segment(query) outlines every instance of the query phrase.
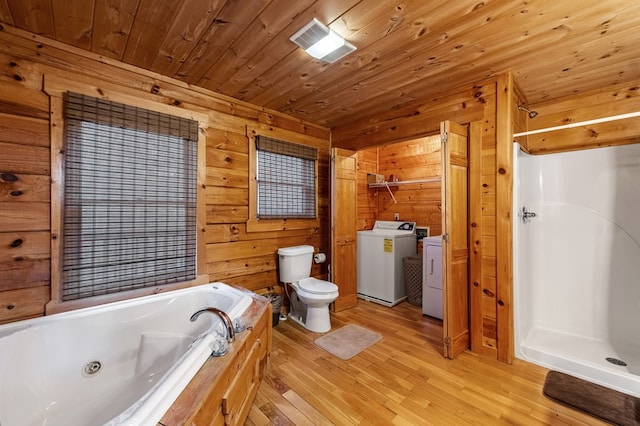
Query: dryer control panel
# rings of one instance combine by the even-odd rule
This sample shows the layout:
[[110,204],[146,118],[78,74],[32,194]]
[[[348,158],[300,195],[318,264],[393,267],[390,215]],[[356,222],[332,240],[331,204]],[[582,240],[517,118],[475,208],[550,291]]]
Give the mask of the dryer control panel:
[[385,221],[376,221],[372,230],[372,231],[377,232],[391,234],[416,234],[416,222]]

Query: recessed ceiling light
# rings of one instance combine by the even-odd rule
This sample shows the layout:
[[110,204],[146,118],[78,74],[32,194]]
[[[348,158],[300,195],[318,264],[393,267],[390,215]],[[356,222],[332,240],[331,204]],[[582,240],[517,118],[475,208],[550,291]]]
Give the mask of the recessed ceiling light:
[[332,63],[357,49],[351,44],[328,27],[321,23],[315,18],[293,35],[289,39],[301,47],[309,54],[315,58]]

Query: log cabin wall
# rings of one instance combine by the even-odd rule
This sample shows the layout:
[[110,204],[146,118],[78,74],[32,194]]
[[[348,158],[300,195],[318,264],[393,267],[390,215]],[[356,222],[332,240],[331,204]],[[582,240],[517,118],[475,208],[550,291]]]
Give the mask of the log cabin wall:
[[[13,29],[0,30],[0,184],[0,322],[9,322],[43,315],[46,303],[50,300],[50,270],[59,266],[51,259],[50,248],[51,234],[50,187],[51,181],[49,121],[49,97],[42,91],[43,80],[50,76],[62,77],[67,80],[95,85],[95,96],[101,96],[101,84],[116,88],[124,94],[164,104],[208,114],[206,161],[207,170],[206,185],[207,210],[206,251],[207,272],[211,281],[222,281],[260,292],[278,286],[276,251],[279,247],[311,243],[318,250],[329,253],[328,207],[329,203],[329,133],[327,129],[225,97],[146,71]],[[290,132],[320,141],[318,168],[318,208],[321,226],[310,229],[247,232],[245,223],[248,217],[248,188],[249,150],[246,129],[249,125]],[[313,266],[312,275],[326,277],[326,264]]]

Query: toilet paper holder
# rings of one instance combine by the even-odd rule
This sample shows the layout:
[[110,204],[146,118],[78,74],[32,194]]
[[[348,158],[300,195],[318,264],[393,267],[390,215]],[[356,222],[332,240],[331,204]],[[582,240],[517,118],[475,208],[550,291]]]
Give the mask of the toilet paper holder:
[[326,260],[326,255],[323,253],[316,253],[313,257],[314,262],[318,264],[320,263],[324,263]]

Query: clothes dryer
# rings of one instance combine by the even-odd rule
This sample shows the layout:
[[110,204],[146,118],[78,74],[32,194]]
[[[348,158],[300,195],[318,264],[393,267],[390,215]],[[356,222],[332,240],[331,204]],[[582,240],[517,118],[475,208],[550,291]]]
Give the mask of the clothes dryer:
[[423,297],[422,304],[423,314],[431,316],[443,320],[442,278],[442,236],[431,236],[423,239]]

